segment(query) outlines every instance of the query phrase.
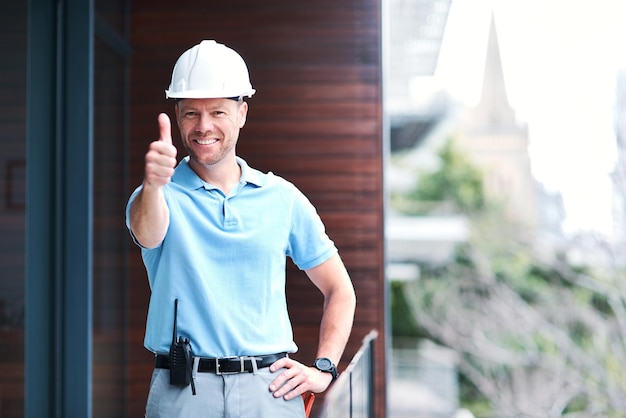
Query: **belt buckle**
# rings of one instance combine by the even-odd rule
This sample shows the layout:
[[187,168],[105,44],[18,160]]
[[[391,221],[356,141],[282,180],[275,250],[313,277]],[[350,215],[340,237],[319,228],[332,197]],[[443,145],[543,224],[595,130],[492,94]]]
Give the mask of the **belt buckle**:
[[[236,374],[245,372],[245,366],[244,361],[245,361],[243,357],[231,356],[227,357],[217,358],[215,360],[215,374],[218,375],[225,375]],[[240,370],[238,371],[230,371],[222,372],[220,369],[220,360],[236,360],[234,359],[239,359],[240,365]]]

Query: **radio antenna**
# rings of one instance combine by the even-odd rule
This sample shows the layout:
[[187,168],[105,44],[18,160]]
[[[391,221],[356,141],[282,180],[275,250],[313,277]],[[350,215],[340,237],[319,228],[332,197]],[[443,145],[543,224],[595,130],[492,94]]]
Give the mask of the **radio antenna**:
[[174,322],[173,329],[172,344],[175,344],[176,342],[177,330],[177,313],[178,303],[178,299],[175,299],[174,310]]

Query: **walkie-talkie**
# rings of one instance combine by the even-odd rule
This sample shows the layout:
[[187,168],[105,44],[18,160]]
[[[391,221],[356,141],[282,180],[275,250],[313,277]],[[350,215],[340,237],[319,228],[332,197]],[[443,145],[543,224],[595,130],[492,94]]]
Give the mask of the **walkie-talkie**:
[[175,386],[184,387],[191,385],[193,395],[196,394],[192,373],[193,369],[193,353],[191,347],[189,338],[177,337],[177,319],[178,299],[175,299],[174,312],[174,321],[172,341],[169,354],[170,380],[170,384]]

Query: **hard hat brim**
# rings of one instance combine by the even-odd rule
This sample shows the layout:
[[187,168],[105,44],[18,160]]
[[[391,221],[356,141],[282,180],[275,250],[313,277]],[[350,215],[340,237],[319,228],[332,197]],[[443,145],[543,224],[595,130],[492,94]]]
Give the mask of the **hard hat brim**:
[[165,90],[166,98],[179,99],[191,98],[195,99],[214,98],[248,97],[249,98],[253,96],[256,91],[255,89],[251,89],[243,92],[239,91],[228,94],[230,92],[219,91],[219,92],[207,90],[189,90],[182,92],[177,92],[170,90]]

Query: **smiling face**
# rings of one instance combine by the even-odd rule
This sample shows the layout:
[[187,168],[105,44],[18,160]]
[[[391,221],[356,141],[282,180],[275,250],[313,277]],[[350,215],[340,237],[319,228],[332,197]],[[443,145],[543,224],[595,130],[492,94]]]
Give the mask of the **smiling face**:
[[190,157],[190,164],[196,171],[214,166],[223,161],[234,161],[235,155],[235,149],[240,129],[245,125],[247,112],[247,103],[230,99],[183,99],[178,102],[175,108],[177,121],[183,144],[187,150]]

